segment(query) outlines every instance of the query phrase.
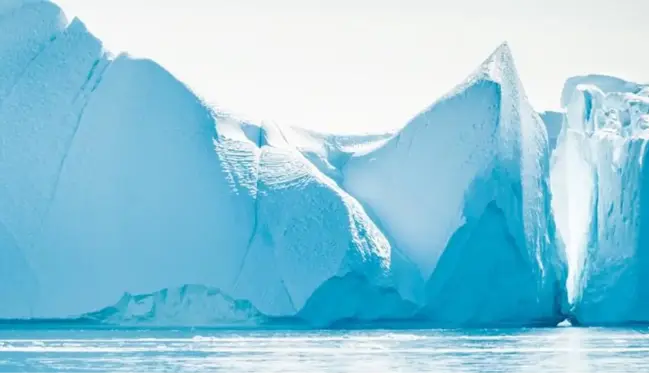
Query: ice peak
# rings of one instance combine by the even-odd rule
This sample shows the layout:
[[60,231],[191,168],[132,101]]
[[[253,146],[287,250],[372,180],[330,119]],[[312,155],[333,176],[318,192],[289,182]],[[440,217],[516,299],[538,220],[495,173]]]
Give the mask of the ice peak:
[[514,63],[514,58],[508,43],[505,41],[496,48],[489,57],[485,60],[481,66],[482,74],[487,75],[481,77],[500,83],[503,77],[503,73],[517,75]]
[[502,60],[507,59],[512,59],[512,53],[508,42],[507,41],[503,41],[492,53],[490,57],[494,59],[497,58]]
[[510,48],[508,42],[505,41],[492,51],[490,55],[482,62],[481,66],[486,66],[495,64],[497,65],[508,62],[513,60],[512,53]]
[[74,33],[87,33],[89,32],[86,25],[85,24],[82,20],[77,17],[74,17],[71,21],[67,29],[67,32]]

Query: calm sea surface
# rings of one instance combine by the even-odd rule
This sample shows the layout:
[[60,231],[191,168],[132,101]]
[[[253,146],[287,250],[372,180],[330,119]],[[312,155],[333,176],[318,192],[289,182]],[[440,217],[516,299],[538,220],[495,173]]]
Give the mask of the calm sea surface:
[[422,330],[316,331],[228,331],[199,329],[195,330],[117,330],[49,328],[23,328],[14,330],[4,326],[0,331],[0,372],[19,371],[109,371],[139,372],[170,371],[199,372],[340,372],[577,372],[649,372],[649,329],[598,329],[562,327],[551,329],[485,330],[464,331],[444,330]]

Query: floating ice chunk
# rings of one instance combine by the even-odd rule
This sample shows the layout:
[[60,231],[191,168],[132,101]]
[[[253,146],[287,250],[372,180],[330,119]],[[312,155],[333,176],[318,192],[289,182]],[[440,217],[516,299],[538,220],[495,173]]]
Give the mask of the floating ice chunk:
[[217,289],[196,285],[186,285],[181,287],[172,289],[164,289],[155,293],[136,295],[126,293],[115,305],[82,316],[83,318],[109,324],[147,326],[212,326],[259,326],[268,320],[247,301],[237,301],[222,293]]

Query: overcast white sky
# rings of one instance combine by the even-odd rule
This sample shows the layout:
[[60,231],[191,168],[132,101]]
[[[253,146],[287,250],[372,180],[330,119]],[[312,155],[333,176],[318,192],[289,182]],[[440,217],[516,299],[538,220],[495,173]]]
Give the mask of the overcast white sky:
[[562,85],[567,77],[580,74],[597,73],[616,75],[634,81],[649,82],[649,22],[643,18],[649,14],[649,0],[343,0],[56,0],[70,16],[78,16],[115,52],[123,51],[156,60],[207,100],[253,119],[268,119],[283,123],[336,131],[376,131],[403,126],[408,119],[462,80],[503,41],[509,41],[524,85],[537,110],[557,108]]

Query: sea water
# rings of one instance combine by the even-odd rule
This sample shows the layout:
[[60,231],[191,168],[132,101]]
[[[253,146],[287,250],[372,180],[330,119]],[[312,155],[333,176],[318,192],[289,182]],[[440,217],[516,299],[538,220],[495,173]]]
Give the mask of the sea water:
[[22,327],[3,326],[0,330],[0,372],[21,371],[79,371],[144,372],[167,371],[204,372],[300,372],[569,372],[634,372],[649,371],[649,329],[610,329],[565,327],[540,329],[480,330],[343,330],[309,331],[268,330],[262,331],[229,331],[214,329],[127,329]]

